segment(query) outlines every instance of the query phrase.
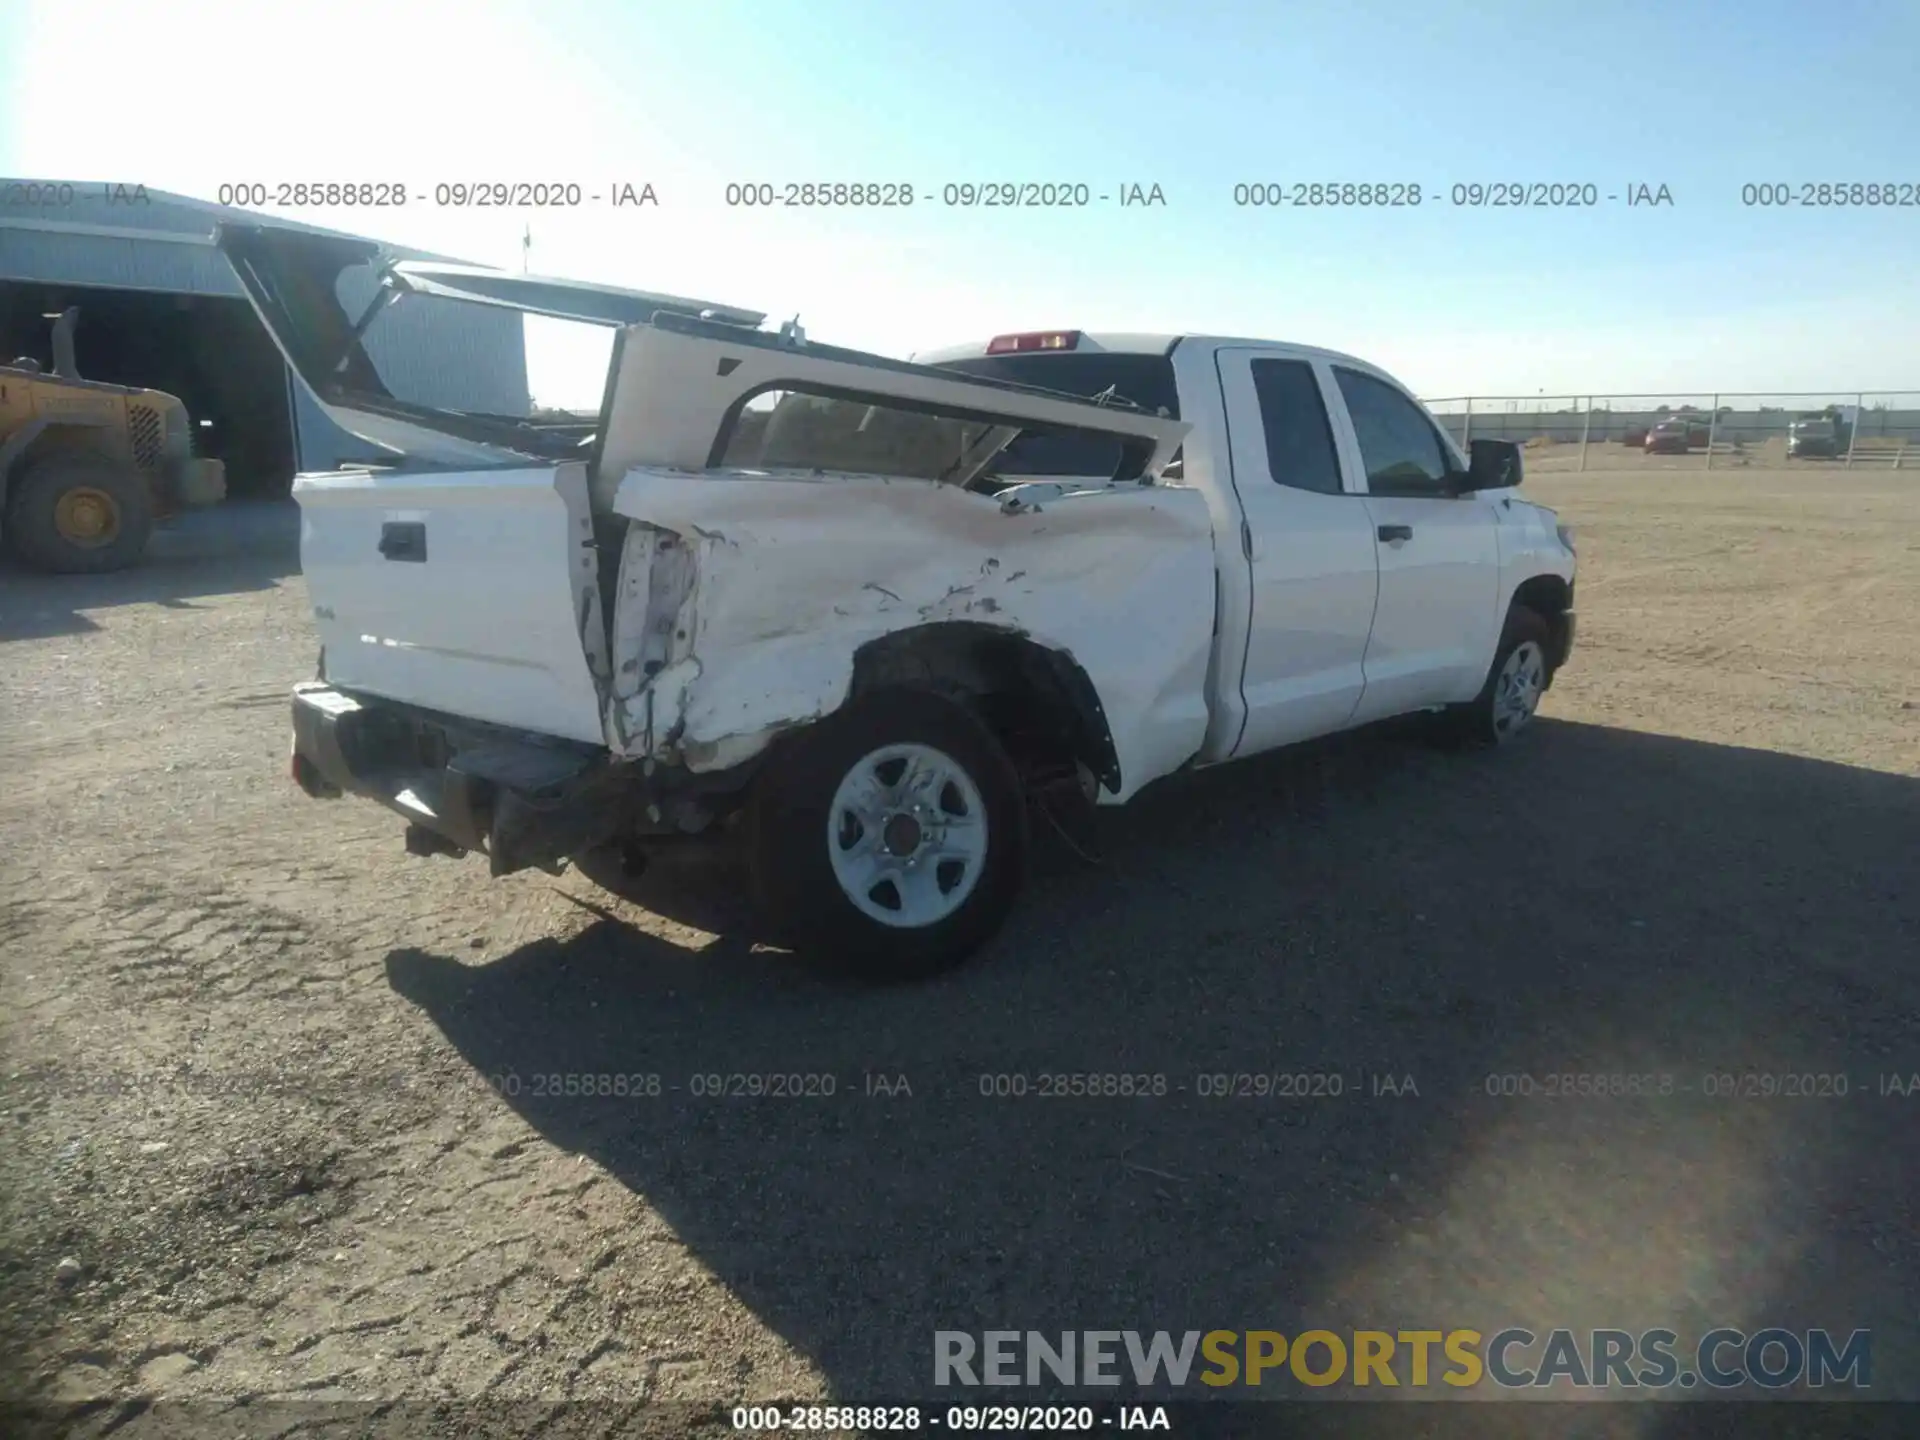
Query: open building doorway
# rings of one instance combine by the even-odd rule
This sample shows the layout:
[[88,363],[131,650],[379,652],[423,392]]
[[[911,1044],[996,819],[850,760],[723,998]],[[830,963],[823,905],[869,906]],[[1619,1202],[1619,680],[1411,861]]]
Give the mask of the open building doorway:
[[195,454],[224,460],[229,499],[271,499],[287,497],[297,462],[286,365],[246,300],[231,297],[0,281],[0,362],[28,355],[52,372],[51,315],[75,305],[80,310],[74,345],[77,368],[82,378],[172,393],[184,403],[193,426]]

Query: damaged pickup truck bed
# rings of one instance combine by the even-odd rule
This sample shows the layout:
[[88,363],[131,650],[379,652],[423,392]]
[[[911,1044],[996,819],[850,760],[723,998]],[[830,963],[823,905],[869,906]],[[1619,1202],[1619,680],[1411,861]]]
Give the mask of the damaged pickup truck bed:
[[[303,564],[322,645],[321,677],[294,690],[292,774],[309,795],[371,797],[403,815],[414,854],[484,852],[495,875],[615,848],[631,858],[690,834],[728,833],[745,847],[758,909],[773,933],[802,951],[884,979],[934,973],[978,949],[1013,906],[1027,859],[1027,792],[1056,783],[1118,805],[1155,779],[1407,712],[1432,710],[1463,736],[1498,744],[1523,730],[1573,642],[1573,549],[1551,512],[1518,499],[1519,450],[1484,440],[1464,457],[1407,392],[1371,365],[1328,352],[1257,341],[1046,332],[1008,337],[908,363],[811,343],[793,325],[771,333],[758,314],[677,298],[423,262],[386,263],[370,244],[234,224],[218,240],[289,363],[337,424],[394,454],[393,464],[298,477]],[[395,396],[363,343],[386,311],[426,295],[615,327],[604,405],[590,428],[434,409]]]

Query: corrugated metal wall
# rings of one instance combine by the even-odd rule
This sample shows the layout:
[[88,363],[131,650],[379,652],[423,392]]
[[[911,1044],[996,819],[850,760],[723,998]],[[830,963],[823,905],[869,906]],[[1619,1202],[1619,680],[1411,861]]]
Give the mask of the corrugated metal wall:
[[[278,219],[131,184],[109,185],[101,182],[35,181],[0,177],[0,222],[33,220],[202,237],[210,235],[213,223],[222,215],[274,223],[288,223]],[[295,224],[293,228],[312,230],[320,228]]]
[[225,258],[210,246],[169,239],[146,239],[33,229],[9,224],[6,212],[0,210],[0,279],[59,284],[90,285],[169,293],[239,296],[243,293]]
[[[96,182],[26,182],[0,178],[0,280],[244,298],[244,293],[226,261],[210,244],[213,226],[223,217],[286,225],[279,219],[149,190],[145,201],[129,200],[133,187],[106,187]],[[517,312],[414,296],[379,319],[367,337],[368,351],[395,394],[427,405],[525,415],[530,408],[523,324]],[[336,429],[296,382],[292,399],[301,469],[318,470],[370,455],[364,443]],[[356,308],[372,294],[372,271],[358,270],[342,276],[343,298]],[[391,250],[411,258],[450,259],[395,245]],[[100,228],[124,233],[90,233]]]
[[[398,399],[438,407],[525,415],[529,409],[522,316],[516,311],[413,294],[384,312],[366,333],[365,348],[389,389]],[[378,281],[372,267],[357,267],[341,273],[338,292],[349,315],[359,315],[375,296]]]

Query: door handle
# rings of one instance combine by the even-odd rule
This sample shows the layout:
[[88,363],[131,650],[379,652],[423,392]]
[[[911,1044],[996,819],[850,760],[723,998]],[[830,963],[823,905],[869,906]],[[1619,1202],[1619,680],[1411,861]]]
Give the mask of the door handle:
[[1378,526],[1376,532],[1378,540],[1383,543],[1390,543],[1411,540],[1414,531],[1410,525],[1398,524],[1383,524]]
[[378,547],[379,553],[387,560],[423,563],[427,560],[426,532],[424,522],[390,522],[383,524]]

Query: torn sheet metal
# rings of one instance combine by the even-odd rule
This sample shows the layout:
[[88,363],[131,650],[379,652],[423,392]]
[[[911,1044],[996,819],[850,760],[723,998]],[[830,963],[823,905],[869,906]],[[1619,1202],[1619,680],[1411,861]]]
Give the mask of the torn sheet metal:
[[704,472],[641,468],[626,475],[613,507],[632,520],[614,615],[614,730],[623,754],[677,760],[698,773],[728,768],[754,756],[782,731],[833,712],[849,693],[855,652],[881,636],[941,621],[968,621],[1015,631],[1072,656],[1091,678],[1106,713],[1124,780],[1102,800],[1115,804],[1191,759],[1203,742],[1214,611],[1215,552],[1206,502],[1197,491],[1171,487],[1116,487],[1066,496],[1030,509],[1009,509],[995,499],[926,481],[802,473]]

